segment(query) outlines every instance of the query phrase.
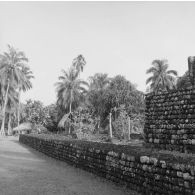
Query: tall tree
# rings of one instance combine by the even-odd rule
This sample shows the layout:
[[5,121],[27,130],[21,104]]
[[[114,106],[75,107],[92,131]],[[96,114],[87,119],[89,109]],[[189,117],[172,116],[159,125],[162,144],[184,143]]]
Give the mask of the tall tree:
[[2,112],[3,118],[2,116],[2,121],[0,133],[3,135],[5,135],[5,131],[4,127],[5,123],[5,115],[8,97],[9,89],[10,89],[10,85],[14,83],[14,84],[18,85],[20,81],[23,76],[22,68],[23,68],[28,60],[25,56],[24,52],[19,51],[9,45],[8,46],[8,52],[4,52],[4,53],[5,54],[1,55],[0,68],[0,72],[1,84],[2,84],[7,87],[6,88],[4,95],[3,101]]
[[25,106],[24,104],[23,112],[23,116],[24,120],[22,121],[27,122],[29,122],[33,124],[34,125],[39,125],[37,124],[44,125],[45,125],[47,116],[48,115],[45,109],[44,110],[44,106],[42,102],[40,101],[33,100],[29,99],[28,101],[27,99]]
[[168,61],[166,60],[157,60],[159,59],[152,61],[152,67],[147,70],[146,73],[149,74],[151,73],[153,75],[146,80],[146,84],[150,84],[151,91],[155,91],[154,92],[158,91],[167,90],[165,91],[175,88],[176,81],[177,71],[173,70],[168,70]]
[[108,85],[110,81],[110,77],[109,79],[107,74],[99,73],[97,73],[93,76],[89,77],[89,84],[90,82],[89,89],[92,90],[99,90],[97,91],[105,89]]
[[46,117],[46,122],[45,126],[48,130],[53,132],[57,131],[58,121],[58,106],[55,104],[51,104],[49,105],[44,108],[46,114],[47,112],[49,117]]
[[133,113],[138,113],[142,112],[144,105],[144,103],[142,93],[137,90],[135,85],[129,81],[123,76],[119,75],[116,75],[111,81],[108,88],[107,89],[105,94],[104,95],[105,107],[107,111],[107,115],[109,110],[114,109],[116,110],[118,108],[122,105],[124,105],[127,112],[130,116]]
[[20,119],[20,98],[22,90],[24,92],[32,88],[32,86],[31,79],[34,78],[33,74],[29,67],[27,66],[23,66],[22,69],[22,73],[23,73],[21,78],[19,82],[19,86],[17,87],[19,87],[18,102],[17,117],[17,124],[19,127]]
[[74,66],[79,73],[82,72],[83,72],[84,67],[86,64],[85,58],[81,55],[79,55],[73,60],[73,64],[72,62],[73,68]]
[[97,119],[98,125],[97,123],[97,128],[98,130],[101,124],[101,116],[103,116],[102,114],[104,111],[104,107],[103,103],[104,103],[103,99],[103,95],[105,91],[109,84],[110,80],[110,79],[107,74],[97,73],[93,76],[89,77],[89,89],[87,97],[87,102],[93,113],[97,118],[98,120]]
[[12,135],[12,130],[11,123],[13,122],[12,119],[14,119],[16,115],[16,112],[18,104],[18,92],[14,89],[17,87],[10,85],[8,96],[7,104],[6,108],[6,112],[8,116],[8,135]]
[[88,84],[84,81],[78,78],[79,74],[79,71],[75,71],[77,70],[72,66],[69,70],[69,71],[62,70],[63,75],[59,77],[59,79],[60,81],[56,83],[57,99],[57,104],[64,108],[65,110],[69,110],[69,114],[71,113],[73,108],[77,107],[81,100],[83,95],[86,91],[85,85],[86,86],[88,86]]

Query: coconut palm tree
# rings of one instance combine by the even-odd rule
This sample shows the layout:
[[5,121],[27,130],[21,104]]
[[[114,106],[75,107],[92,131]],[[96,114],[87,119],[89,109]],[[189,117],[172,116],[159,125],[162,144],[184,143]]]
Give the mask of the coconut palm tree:
[[10,86],[8,96],[7,104],[6,108],[6,112],[8,116],[8,135],[12,135],[12,130],[11,125],[12,119],[16,116],[16,112],[18,105],[18,91],[15,90],[16,87],[11,85]]
[[19,87],[18,102],[17,117],[17,124],[19,127],[20,119],[20,96],[22,91],[24,92],[32,88],[32,86],[31,79],[34,78],[33,74],[29,67],[28,66],[24,66],[22,69],[22,73],[23,73],[21,78],[19,82]]
[[103,109],[104,111],[104,103],[103,98],[104,100],[104,94],[111,80],[108,76],[107,74],[97,73],[93,76],[89,77],[89,89],[87,97],[87,103],[92,110],[93,112],[97,117],[97,131],[100,127],[101,120]]
[[84,67],[86,64],[85,58],[81,55],[79,55],[73,60],[73,64],[72,62],[73,68],[74,66],[79,73],[82,72],[83,72]]
[[[5,115],[9,117],[8,124],[8,132],[9,136],[11,134],[10,127],[11,119],[13,115],[15,115],[18,103],[18,96],[17,85],[16,87],[15,83],[10,83],[9,88],[8,94],[7,96],[7,100],[6,111]],[[6,85],[0,85],[2,86],[1,88],[2,94],[4,93],[6,91],[7,87]],[[4,101],[3,98],[5,98],[1,94],[1,108],[2,106]]]
[[168,70],[168,65],[169,67],[167,60],[157,60],[159,59],[152,61],[152,67],[147,70],[146,73],[148,74],[152,73],[152,76],[150,77],[146,80],[146,84],[150,84],[151,91],[155,91],[169,90],[175,88],[176,81],[177,71],[173,70]]
[[8,52],[4,52],[4,54],[0,56],[1,59],[0,64],[0,72],[1,84],[7,87],[4,94],[2,112],[2,121],[0,133],[3,135],[5,135],[5,131],[4,127],[5,123],[5,117],[6,109],[8,98],[9,91],[10,89],[10,85],[14,83],[17,87],[20,82],[20,81],[23,76],[22,67],[23,69],[28,61],[28,60],[25,56],[24,52],[19,51],[8,45]]
[[3,91],[4,92],[2,83],[1,82],[0,80],[0,110],[1,110],[3,103],[3,93],[4,95]]
[[88,87],[92,90],[100,90],[105,89],[108,85],[110,81],[110,79],[109,79],[107,74],[97,73],[93,76],[89,77],[89,79],[90,87]]
[[[69,110],[69,114],[71,114],[72,110],[72,108],[74,108],[80,104],[78,103],[80,103],[84,93],[86,93],[86,87],[84,86],[88,86],[87,82],[84,81],[78,78],[79,74],[79,70],[78,72],[73,66],[69,69],[69,71],[62,70],[63,75],[59,77],[59,79],[60,81],[56,83],[57,99],[57,104],[63,107],[64,107],[65,110]],[[62,121],[59,123],[62,124]],[[70,130],[69,128],[69,132],[70,134]]]

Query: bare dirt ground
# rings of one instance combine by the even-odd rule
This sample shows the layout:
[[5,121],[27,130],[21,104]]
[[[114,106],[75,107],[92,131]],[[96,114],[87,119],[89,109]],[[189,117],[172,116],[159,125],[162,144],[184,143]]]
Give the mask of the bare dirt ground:
[[138,193],[128,190],[104,179],[96,176],[83,170],[79,169],[67,164],[48,157],[26,146],[22,145],[18,142],[18,138],[13,137],[5,138],[0,137],[0,195],[54,195],[52,194],[61,195],[128,195],[137,195]]

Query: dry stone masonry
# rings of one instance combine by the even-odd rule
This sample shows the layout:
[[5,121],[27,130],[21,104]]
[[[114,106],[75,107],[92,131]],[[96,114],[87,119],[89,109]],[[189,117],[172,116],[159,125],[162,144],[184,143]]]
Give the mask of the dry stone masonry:
[[172,91],[168,93],[150,94],[145,97],[146,103],[146,113],[145,126],[144,130],[146,141],[155,147],[162,149],[170,150],[174,150],[182,152],[195,153],[195,89],[188,89],[186,90]]
[[173,150],[181,152],[190,153],[195,153],[195,89],[194,85],[195,77],[195,57],[189,57],[188,60],[189,76],[188,83],[190,80],[190,84],[188,89],[177,90],[173,90],[168,92],[152,93],[148,94],[145,99],[146,107],[146,114],[144,131],[145,135],[146,142],[151,146],[162,149],[167,150]]
[[113,181],[117,183],[122,184],[145,195],[160,195],[167,194],[190,195],[195,195],[195,157],[191,156],[188,154],[181,154],[186,156],[184,157],[179,153],[174,155],[170,153],[165,153],[141,147],[125,146],[108,143],[100,143],[77,140],[65,140],[58,138],[53,138],[48,135],[20,135],[19,141],[51,157],[64,161],[81,168]]

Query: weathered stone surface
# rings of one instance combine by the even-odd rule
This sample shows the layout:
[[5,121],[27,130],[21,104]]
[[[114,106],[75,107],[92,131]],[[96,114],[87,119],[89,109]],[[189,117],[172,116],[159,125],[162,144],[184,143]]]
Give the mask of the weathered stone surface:
[[[176,194],[181,195],[186,194],[193,195],[195,191],[195,179],[194,175],[195,169],[195,161],[190,162],[186,159],[174,160],[171,154],[158,153],[158,156],[155,156],[153,151],[149,152],[144,151],[131,151],[131,153],[124,151],[120,153],[118,149],[120,147],[113,144],[107,144],[82,141],[68,140],[61,141],[61,140],[52,139],[50,140],[43,137],[45,136],[29,135],[20,135],[20,142],[29,146],[49,156],[69,163],[73,165],[84,169],[100,176],[104,177],[117,183],[122,184],[145,195],[154,194]],[[132,150],[130,148],[126,151]]]
[[153,93],[146,95],[145,102],[146,100],[146,114],[144,131],[145,135],[145,139],[148,144],[157,148],[169,150],[173,150],[185,153],[195,153],[195,88],[191,88],[193,89],[173,90],[168,93],[166,92],[162,93]]

